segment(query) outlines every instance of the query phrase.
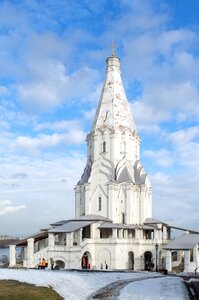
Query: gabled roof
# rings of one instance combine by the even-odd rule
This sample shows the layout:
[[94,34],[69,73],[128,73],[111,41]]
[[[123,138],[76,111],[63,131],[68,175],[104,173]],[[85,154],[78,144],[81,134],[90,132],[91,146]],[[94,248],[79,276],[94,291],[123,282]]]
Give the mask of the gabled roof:
[[194,248],[195,245],[199,243],[199,234],[184,234],[169,243],[164,247],[164,249],[171,250],[189,250]]

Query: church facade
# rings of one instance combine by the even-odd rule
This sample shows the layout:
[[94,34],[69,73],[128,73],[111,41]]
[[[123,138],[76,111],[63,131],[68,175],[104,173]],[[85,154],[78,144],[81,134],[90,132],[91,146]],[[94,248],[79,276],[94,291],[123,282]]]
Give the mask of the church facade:
[[[42,229],[39,233],[10,246],[10,266],[16,266],[16,246],[22,248],[22,263],[24,267],[33,268],[38,266],[39,260],[45,258],[49,263],[52,258],[58,268],[109,269],[127,269],[136,270],[165,269],[172,270],[172,246],[169,247],[171,227],[163,222],[152,218],[152,188],[149,176],[145,171],[140,159],[140,138],[133,120],[122,82],[120,68],[120,60],[114,54],[106,60],[106,77],[91,131],[87,136],[87,162],[82,177],[75,187],[75,219],[64,220],[51,224],[50,228]],[[198,256],[197,250],[194,257]]]

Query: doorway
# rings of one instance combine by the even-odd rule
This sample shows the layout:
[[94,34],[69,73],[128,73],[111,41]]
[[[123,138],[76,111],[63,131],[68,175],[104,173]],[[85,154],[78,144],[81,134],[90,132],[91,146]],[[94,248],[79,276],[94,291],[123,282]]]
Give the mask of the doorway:
[[151,252],[150,251],[146,251],[144,254],[144,268],[146,271],[150,271],[153,265],[153,257]]
[[129,270],[134,270],[134,254],[131,250],[129,253],[128,251],[128,264]]

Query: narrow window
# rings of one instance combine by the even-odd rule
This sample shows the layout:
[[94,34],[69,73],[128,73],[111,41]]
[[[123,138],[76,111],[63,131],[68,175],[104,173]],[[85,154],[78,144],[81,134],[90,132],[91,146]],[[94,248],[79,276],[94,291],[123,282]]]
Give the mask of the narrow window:
[[125,223],[125,215],[126,214],[122,213],[122,223]]
[[101,197],[99,197],[98,200],[98,210],[101,211],[102,205]]
[[104,140],[103,145],[103,152],[106,152],[106,142]]

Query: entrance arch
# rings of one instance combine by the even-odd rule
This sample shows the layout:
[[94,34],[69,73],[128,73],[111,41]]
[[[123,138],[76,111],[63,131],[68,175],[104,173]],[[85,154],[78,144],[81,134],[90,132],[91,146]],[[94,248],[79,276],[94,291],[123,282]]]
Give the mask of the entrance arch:
[[151,252],[150,251],[146,251],[144,254],[144,269],[148,271],[152,269],[151,268],[153,263],[153,257]]
[[90,269],[91,265],[91,255],[89,251],[86,251],[83,255],[81,261],[81,265],[82,269]]
[[65,267],[65,263],[61,260],[55,260],[55,265],[54,269],[64,269]]
[[134,270],[134,253],[131,251],[129,251],[128,254],[128,266],[129,270]]

